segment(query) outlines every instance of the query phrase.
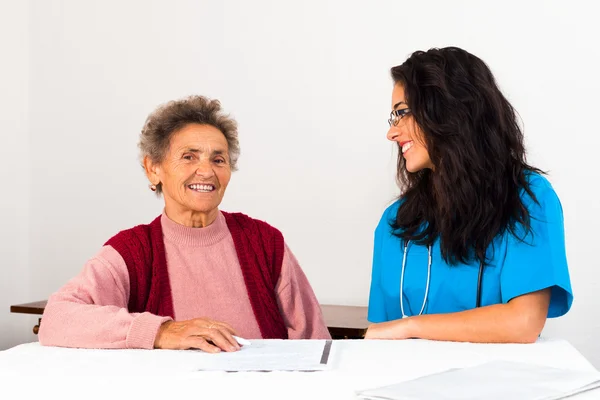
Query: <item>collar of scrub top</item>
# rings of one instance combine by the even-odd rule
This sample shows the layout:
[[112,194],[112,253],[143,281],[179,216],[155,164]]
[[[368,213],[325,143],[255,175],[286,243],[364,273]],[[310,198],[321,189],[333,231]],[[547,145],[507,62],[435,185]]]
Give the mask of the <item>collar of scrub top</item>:
[[[404,276],[406,264],[408,249],[411,240],[405,241],[404,249],[402,265],[401,273],[400,286],[400,299],[401,317],[404,318],[409,317],[404,313],[403,300]],[[428,294],[430,283],[431,272],[432,256],[432,246],[428,244],[428,257],[427,278],[426,287],[422,305],[420,311],[418,315],[422,315],[428,298]]]

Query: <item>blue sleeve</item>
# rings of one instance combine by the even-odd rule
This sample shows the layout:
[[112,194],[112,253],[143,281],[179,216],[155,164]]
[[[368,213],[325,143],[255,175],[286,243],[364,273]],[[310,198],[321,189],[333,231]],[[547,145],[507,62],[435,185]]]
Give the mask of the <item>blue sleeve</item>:
[[390,219],[395,217],[400,203],[397,201],[386,209],[375,231],[375,235],[373,253],[372,274],[369,301],[368,310],[368,320],[375,323],[389,321],[386,309],[385,300],[385,295],[381,286],[384,265],[383,261],[384,257],[383,250],[383,244],[387,236],[391,235]]
[[381,271],[382,267],[381,263],[382,253],[381,255],[382,245],[381,224],[383,221],[383,217],[382,220],[375,231],[375,236],[373,254],[372,272],[368,311],[368,320],[373,323],[388,321],[385,306],[385,300],[381,285]]
[[[532,232],[521,241],[511,234],[508,235],[505,261],[501,274],[501,285],[502,301],[505,303],[518,296],[551,287],[551,299],[548,314],[548,318],[563,316],[570,309],[573,299],[566,255],[562,206],[555,192],[547,181],[542,177],[543,183],[541,188],[535,188],[532,181],[532,189],[539,203],[535,203],[528,195],[523,196],[524,205],[529,209]],[[517,230],[519,237],[523,238],[523,227]]]

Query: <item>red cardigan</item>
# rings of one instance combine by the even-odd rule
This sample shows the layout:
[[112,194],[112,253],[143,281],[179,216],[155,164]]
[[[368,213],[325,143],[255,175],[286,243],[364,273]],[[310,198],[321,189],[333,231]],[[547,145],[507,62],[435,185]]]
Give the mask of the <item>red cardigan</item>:
[[[253,219],[241,213],[223,213],[229,230],[231,232],[252,308],[263,338],[268,339],[287,339],[287,330],[279,310],[275,292],[275,288],[280,276],[284,251],[284,241],[281,232],[263,221]],[[149,312],[156,315],[174,317],[174,313],[163,239],[160,216],[148,225],[139,225],[131,229],[119,232],[105,244],[112,246],[123,258],[127,266],[130,280],[130,296],[128,306],[129,312]]]

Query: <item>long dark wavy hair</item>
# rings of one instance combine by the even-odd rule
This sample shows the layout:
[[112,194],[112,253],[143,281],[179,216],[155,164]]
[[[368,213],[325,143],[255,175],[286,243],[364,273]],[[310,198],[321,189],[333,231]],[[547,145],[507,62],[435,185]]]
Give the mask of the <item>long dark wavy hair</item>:
[[499,90],[492,72],[482,60],[457,46],[414,52],[404,63],[390,69],[394,82],[401,85],[414,122],[421,130],[434,170],[426,169],[413,173],[408,172],[400,150],[397,165],[397,179],[403,190],[401,196],[402,201],[392,226],[395,235],[405,241],[409,240],[429,246],[439,236],[443,259],[449,264],[466,263],[475,259],[487,264],[486,250],[496,237],[508,231],[523,241],[525,236],[517,235],[517,225],[523,225],[525,235],[531,232],[530,216],[520,197],[520,190],[524,190],[537,202],[528,182],[527,171],[543,172],[527,164],[522,131],[518,123],[515,110]]

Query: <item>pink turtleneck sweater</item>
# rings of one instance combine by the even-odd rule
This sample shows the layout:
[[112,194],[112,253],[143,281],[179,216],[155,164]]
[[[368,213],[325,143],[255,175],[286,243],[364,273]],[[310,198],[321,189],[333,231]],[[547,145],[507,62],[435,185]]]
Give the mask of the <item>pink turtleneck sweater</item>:
[[[97,255],[87,262],[80,274],[51,296],[45,309],[38,339],[42,345],[69,347],[96,348],[153,348],[155,337],[161,324],[170,319],[147,313],[129,313],[127,307],[129,296],[129,277],[127,267],[119,253],[110,246],[104,246]],[[161,218],[175,317],[179,321],[202,317],[227,322],[237,331],[238,335],[247,338],[261,338],[259,327],[252,310],[231,234],[223,216],[220,212],[215,222],[204,228],[190,228],[175,223],[164,214]],[[278,304],[291,339],[329,339],[330,335],[324,323],[319,304],[307,279],[291,251],[286,244],[280,279],[276,287]]]

